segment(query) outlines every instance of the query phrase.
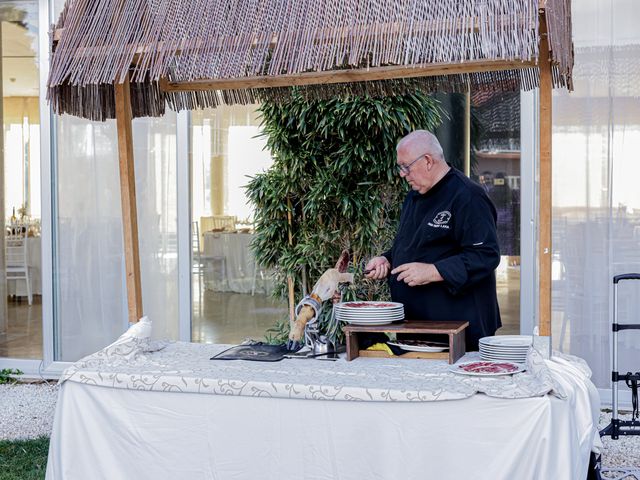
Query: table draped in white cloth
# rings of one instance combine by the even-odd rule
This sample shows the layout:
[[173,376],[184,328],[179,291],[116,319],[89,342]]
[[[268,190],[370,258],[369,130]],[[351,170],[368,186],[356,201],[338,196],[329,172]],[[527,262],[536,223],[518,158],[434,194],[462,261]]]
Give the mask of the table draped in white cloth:
[[[201,259],[204,264],[204,271],[205,287],[210,290],[226,292],[251,293],[253,288],[264,289],[265,287],[261,277],[261,272],[256,270],[255,260],[250,248],[250,243],[254,235],[247,233],[213,232],[204,232],[203,237],[203,253]],[[260,278],[260,282],[255,281]]]
[[546,361],[531,349],[526,371],[517,375],[485,378],[453,374],[444,361],[358,358],[352,362],[291,359],[275,363],[208,360],[226,346],[182,343],[157,343],[130,333],[111,346],[76,363],[63,374],[50,448],[47,479],[112,478],[267,479],[411,479],[415,478],[534,479],[542,478],[585,479],[590,450],[599,446],[596,426],[600,407],[597,391],[589,379],[590,371],[580,359],[560,355]]

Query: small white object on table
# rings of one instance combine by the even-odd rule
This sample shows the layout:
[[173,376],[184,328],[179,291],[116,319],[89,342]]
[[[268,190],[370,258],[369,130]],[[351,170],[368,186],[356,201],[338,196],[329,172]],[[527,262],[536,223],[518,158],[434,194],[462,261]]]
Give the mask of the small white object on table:
[[[589,455],[597,439],[598,395],[583,364],[576,357],[534,358],[533,372],[511,376],[484,378],[455,375],[445,361],[378,359],[359,358],[351,362],[290,359],[275,363],[207,360],[226,346],[175,342],[156,352],[160,346],[132,337],[76,363],[63,375],[49,453],[46,479],[86,479],[98,472],[104,478],[158,478],[221,479],[296,478],[299,474],[312,479],[415,478],[533,479],[546,478],[585,479]],[[478,358],[471,354],[460,361]]]

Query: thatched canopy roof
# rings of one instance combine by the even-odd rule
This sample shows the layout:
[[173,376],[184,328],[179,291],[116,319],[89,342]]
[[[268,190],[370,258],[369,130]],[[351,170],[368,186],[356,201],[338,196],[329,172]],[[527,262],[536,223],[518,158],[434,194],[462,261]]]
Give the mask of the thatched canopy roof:
[[287,98],[294,84],[303,94],[314,98],[357,93],[384,95],[415,89],[426,91],[500,90],[531,89],[537,87],[540,31],[547,31],[553,69],[554,86],[571,88],[572,52],[569,0],[174,0],[68,0],[52,34],[52,49],[48,96],[55,111],[98,120],[115,117],[113,84],[123,82],[130,75],[133,116],[162,116],[166,103],[175,110],[212,107],[225,103],[251,103],[268,97]]

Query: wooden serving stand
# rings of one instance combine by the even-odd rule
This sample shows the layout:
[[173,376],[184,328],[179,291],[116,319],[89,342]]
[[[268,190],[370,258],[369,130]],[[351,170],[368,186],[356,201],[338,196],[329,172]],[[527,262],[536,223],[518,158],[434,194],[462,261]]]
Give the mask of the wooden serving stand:
[[[366,357],[404,358],[419,359],[447,359],[449,364],[453,364],[465,354],[465,330],[468,326],[469,322],[457,321],[436,322],[426,321],[407,321],[401,323],[378,326],[354,325],[348,325],[343,328],[346,336],[347,356],[347,361],[351,361],[359,356]],[[447,336],[449,347],[449,352],[408,352],[400,356],[391,355],[383,351],[360,350],[358,334],[363,333],[380,333],[395,333],[398,340],[407,339],[420,339],[419,334],[440,335]]]

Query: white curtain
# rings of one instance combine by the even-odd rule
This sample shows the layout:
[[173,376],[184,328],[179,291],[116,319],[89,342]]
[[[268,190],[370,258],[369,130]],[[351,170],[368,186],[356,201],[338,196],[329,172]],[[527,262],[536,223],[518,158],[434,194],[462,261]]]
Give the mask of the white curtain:
[[[56,360],[74,361],[107,345],[125,330],[128,323],[124,270],[122,224],[116,130],[114,121],[94,122],[64,115],[57,121],[57,225],[56,250],[54,254],[56,311],[55,316]],[[154,334],[159,337],[177,338],[178,312],[177,246],[176,235],[176,115],[170,111],[163,119],[134,119],[134,148],[143,302],[143,310],[154,322]]]
[[[554,95],[553,158],[553,245],[554,256],[553,313],[555,347],[585,358],[593,370],[596,385],[601,388],[610,388],[611,357],[612,277],[617,274],[640,271],[640,31],[640,8],[635,0],[578,0],[573,2],[573,28],[575,52],[574,93],[559,92]],[[640,281],[620,283],[619,322],[640,323]],[[627,331],[620,334],[620,372],[640,370],[640,333]]]

